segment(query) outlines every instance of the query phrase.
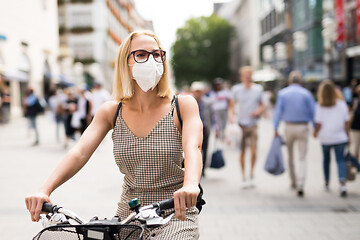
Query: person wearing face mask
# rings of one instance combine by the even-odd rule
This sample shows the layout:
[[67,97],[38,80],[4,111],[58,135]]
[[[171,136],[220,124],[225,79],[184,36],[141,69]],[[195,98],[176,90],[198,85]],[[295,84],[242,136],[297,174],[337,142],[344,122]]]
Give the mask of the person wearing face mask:
[[68,153],[38,192],[27,197],[25,201],[33,221],[38,221],[42,203],[48,201],[51,193],[78,172],[89,159],[108,132],[113,129],[112,137],[115,161],[124,177],[123,189],[120,202],[118,204],[117,214],[122,219],[129,215],[128,202],[134,198],[138,198],[143,206],[172,197],[174,197],[175,215],[168,224],[151,230],[151,236],[157,239],[198,239],[198,196],[200,192],[199,184],[202,168],[201,146],[202,142],[202,125],[196,100],[191,96],[176,97],[169,88],[168,75],[168,65],[166,59],[166,53],[162,48],[158,39],[153,33],[145,31],[138,31],[130,34],[128,38],[121,43],[116,62],[114,89],[115,100],[104,103],[96,113],[93,120],[81,137],[77,145]]

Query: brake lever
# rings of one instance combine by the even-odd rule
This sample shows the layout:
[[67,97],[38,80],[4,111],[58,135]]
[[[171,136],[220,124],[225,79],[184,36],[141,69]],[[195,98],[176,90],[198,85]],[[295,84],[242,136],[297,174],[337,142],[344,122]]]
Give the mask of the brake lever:
[[41,217],[41,221],[42,225],[44,228],[57,225],[57,224],[66,223],[68,222],[68,220],[64,214],[60,213],[55,213],[51,215],[47,214],[44,218],[44,216],[39,216]]
[[139,212],[134,218],[142,222],[146,222],[146,225],[149,226],[163,225],[169,222],[171,218],[175,215],[174,213],[169,215],[168,217],[164,218],[159,214],[158,213],[157,208],[151,208],[147,209],[144,209]]

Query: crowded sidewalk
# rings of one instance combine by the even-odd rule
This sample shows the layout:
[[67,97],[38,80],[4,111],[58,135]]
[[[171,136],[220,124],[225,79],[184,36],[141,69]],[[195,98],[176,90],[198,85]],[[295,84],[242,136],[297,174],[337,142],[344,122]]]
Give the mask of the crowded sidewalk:
[[[334,160],[331,166],[330,192],[325,192],[323,188],[322,157],[320,144],[317,139],[310,138],[307,160],[307,177],[305,187],[305,194],[303,198],[297,197],[295,191],[291,190],[288,172],[276,177],[270,175],[263,170],[264,164],[273,136],[273,128],[270,120],[262,119],[259,124],[258,160],[255,172],[255,188],[242,189],[238,153],[235,149],[226,149],[225,154],[226,166],[220,170],[208,169],[202,183],[205,192],[204,197],[207,203],[200,215],[200,240],[235,239],[257,240],[268,239],[285,239],[289,240],[304,239],[328,240],[342,239],[353,240],[360,238],[360,187],[359,174],[356,181],[348,183],[348,198],[339,197],[336,167]],[[55,125],[46,115],[38,118],[40,141],[38,146],[32,146],[31,132],[28,132],[26,118],[13,119],[8,125],[0,125],[0,149],[1,155],[0,168],[2,169],[0,189],[4,194],[0,194],[0,239],[30,239],[42,228],[40,223],[32,223],[24,202],[25,196],[36,191],[67,152],[61,143],[56,142]],[[95,216],[111,218],[115,214],[116,204],[120,197],[122,178],[113,159],[111,138],[109,134],[86,166],[73,178],[54,192],[51,198],[54,203],[74,211],[87,220]],[[286,162],[286,151],[282,151]],[[70,147],[76,143],[71,141]]]

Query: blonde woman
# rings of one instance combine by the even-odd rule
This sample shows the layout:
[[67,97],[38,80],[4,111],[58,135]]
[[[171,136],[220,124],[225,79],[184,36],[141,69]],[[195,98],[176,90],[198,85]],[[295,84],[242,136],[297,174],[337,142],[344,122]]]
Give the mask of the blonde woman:
[[325,181],[325,189],[329,191],[330,169],[330,150],[333,148],[335,152],[336,160],[338,167],[338,174],[340,185],[340,197],[347,197],[346,178],[346,165],[344,157],[344,151],[349,139],[349,115],[347,106],[344,100],[340,99],[335,86],[332,81],[326,80],[321,83],[317,92],[318,102],[315,109],[315,120],[316,124],[314,133],[314,137],[319,137],[322,146],[323,154],[323,166]]
[[[42,203],[46,201],[50,201],[49,196],[54,190],[73,176],[83,167],[108,132],[113,129],[114,154],[115,160],[121,172],[125,175],[121,199],[118,204],[117,215],[124,219],[129,213],[127,202],[136,197],[143,205],[173,197],[176,215],[167,225],[151,230],[151,236],[157,239],[198,239],[198,223],[197,219],[198,211],[195,207],[200,190],[199,185],[202,167],[201,147],[202,139],[202,125],[196,100],[190,96],[183,96],[178,99],[180,113],[177,111],[175,98],[169,87],[168,76],[168,68],[165,51],[163,50],[157,37],[152,33],[144,31],[132,32],[120,46],[116,62],[114,89],[115,101],[107,102],[100,107],[93,120],[82,136],[77,145],[68,153],[38,192],[26,198],[26,204],[33,221],[38,221]],[[185,168],[181,168],[184,159]]]

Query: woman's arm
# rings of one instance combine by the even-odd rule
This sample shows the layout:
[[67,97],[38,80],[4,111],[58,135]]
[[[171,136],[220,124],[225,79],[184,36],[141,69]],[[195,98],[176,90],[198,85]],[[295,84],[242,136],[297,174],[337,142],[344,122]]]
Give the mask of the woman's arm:
[[27,208],[31,214],[32,221],[38,221],[43,202],[50,201],[49,197],[54,190],[72,177],[85,165],[93,153],[111,128],[112,128],[113,116],[115,114],[116,106],[116,102],[106,102],[99,110],[91,123],[81,137],[78,143],[69,151],[61,162],[57,166],[43,186],[39,190],[36,194],[28,196],[25,200]]
[[203,128],[199,113],[199,109],[196,100],[190,96],[181,96],[179,99],[180,110],[183,122],[182,133],[182,143],[185,156],[184,165],[185,163],[185,173],[183,187],[174,193],[174,199],[176,215],[178,219],[185,220],[185,215],[186,209],[196,205],[198,195],[200,191],[199,187],[198,187],[200,180],[202,168],[202,157],[201,153]]
[[315,126],[314,132],[313,135],[316,139],[321,128],[321,124],[320,123],[316,123]]
[[348,139],[348,145],[350,145],[350,121],[346,121],[345,124],[345,129]]

